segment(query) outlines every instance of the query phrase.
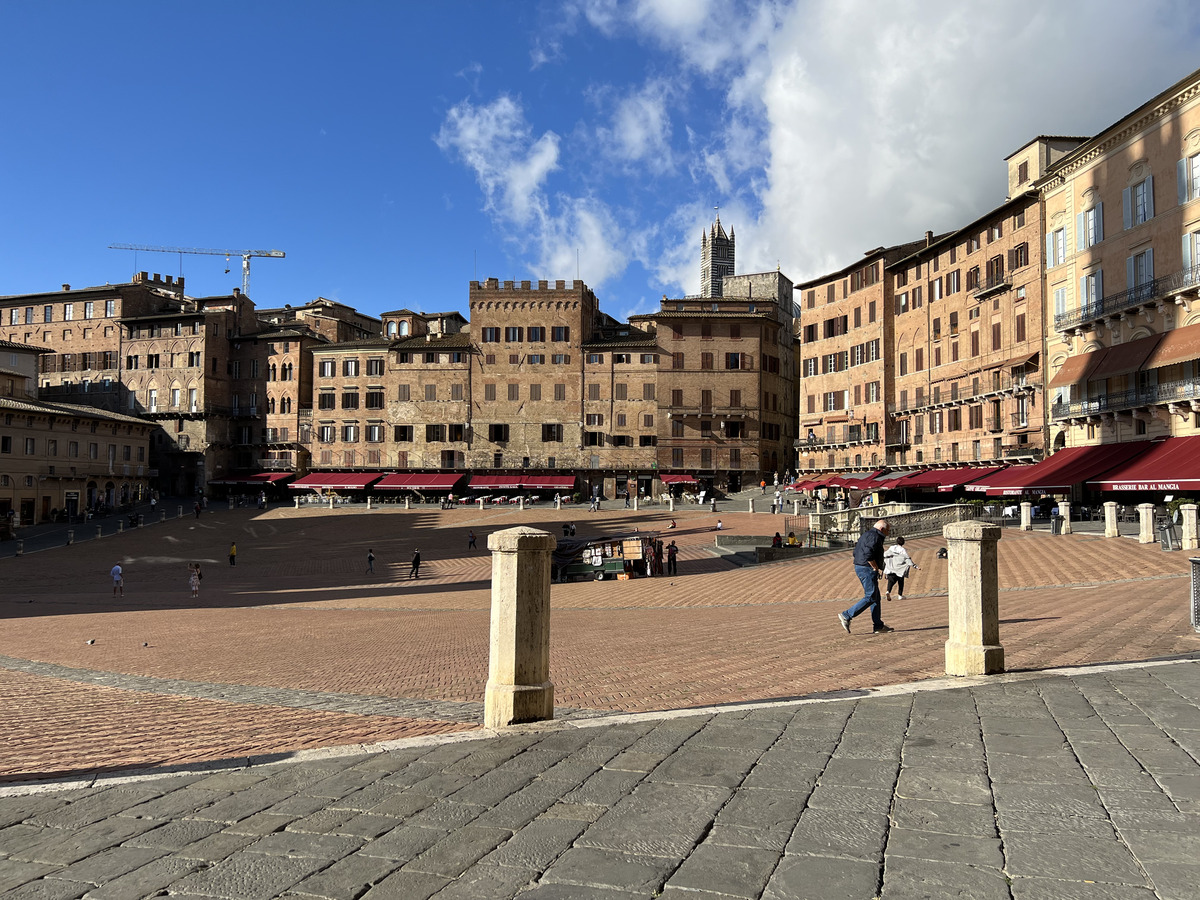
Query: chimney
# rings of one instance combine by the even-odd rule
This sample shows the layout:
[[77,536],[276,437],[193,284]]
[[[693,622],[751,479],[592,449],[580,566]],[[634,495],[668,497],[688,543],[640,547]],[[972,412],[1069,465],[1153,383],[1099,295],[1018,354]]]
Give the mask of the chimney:
[[931,246],[933,241],[934,235],[934,231],[927,231],[925,236],[926,240],[926,245],[927,247]]
[[71,285],[67,283],[64,283],[61,285],[62,291],[67,292],[65,291],[70,291],[71,287]]
[[183,276],[179,276],[176,283],[178,290],[182,293],[184,288],[184,284],[185,280]]
[[239,297],[241,292],[239,288],[235,287],[232,291],[232,296],[237,297]]
[[165,284],[169,286],[173,284],[173,277],[169,275],[168,274],[165,278]]

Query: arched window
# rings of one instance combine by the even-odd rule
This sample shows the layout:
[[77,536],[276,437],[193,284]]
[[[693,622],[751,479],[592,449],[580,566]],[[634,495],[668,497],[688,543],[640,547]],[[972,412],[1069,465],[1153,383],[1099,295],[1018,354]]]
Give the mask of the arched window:
[[387,336],[390,338],[396,336],[397,332],[397,323],[393,321],[388,323],[387,328]]
[[409,323],[406,321],[401,321],[399,324],[399,336],[408,336],[410,332],[409,329]]
[[276,411],[276,401],[274,397],[269,397],[267,406],[269,406],[267,410],[268,414],[274,414]]

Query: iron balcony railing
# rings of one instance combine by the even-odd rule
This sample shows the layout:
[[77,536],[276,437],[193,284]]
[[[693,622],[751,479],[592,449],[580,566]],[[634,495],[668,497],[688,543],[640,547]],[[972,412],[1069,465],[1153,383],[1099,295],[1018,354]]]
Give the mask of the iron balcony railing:
[[1063,331],[1079,327],[1111,315],[1115,315],[1160,299],[1179,290],[1200,287],[1200,264],[1117,293],[1108,295],[1077,310],[1056,314],[1053,320],[1056,330]]
[[973,291],[972,296],[976,299],[981,299],[1004,290],[1011,288],[1013,281],[1011,275],[1000,272],[990,275],[979,283]]
[[1130,409],[1139,407],[1200,399],[1200,382],[1188,381],[1169,382],[1110,393],[1093,399],[1054,403],[1051,408],[1051,416],[1056,419],[1065,419]]
[[931,395],[923,395],[888,404],[888,413],[894,416],[908,412],[917,412],[935,408],[981,400],[1016,391],[1034,391],[1041,382],[1031,382],[1024,378],[1014,378],[1007,376],[998,379],[981,379],[977,389],[966,385],[956,393],[939,394],[936,399]]

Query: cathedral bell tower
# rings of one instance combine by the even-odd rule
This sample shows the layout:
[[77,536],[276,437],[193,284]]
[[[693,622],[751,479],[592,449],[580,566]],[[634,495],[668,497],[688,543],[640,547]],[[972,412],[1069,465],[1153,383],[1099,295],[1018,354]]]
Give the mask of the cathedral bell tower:
[[735,236],[732,227],[727,235],[720,222],[718,213],[708,234],[702,232],[701,245],[701,297],[723,297],[722,280],[724,276],[733,276],[735,268]]

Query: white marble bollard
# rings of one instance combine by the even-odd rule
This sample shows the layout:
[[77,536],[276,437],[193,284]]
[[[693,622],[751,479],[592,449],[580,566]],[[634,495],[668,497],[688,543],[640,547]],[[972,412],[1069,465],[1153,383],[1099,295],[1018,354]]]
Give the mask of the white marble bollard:
[[184,514],[184,508],[181,504],[178,508],[177,518],[182,518]]
[[670,496],[668,503],[670,512],[675,512],[675,498]]
[[1020,504],[1020,530],[1025,531],[1033,531],[1032,518],[1032,502],[1025,501]]
[[67,531],[67,537],[66,544],[69,546],[74,543],[74,530],[72,529]]
[[948,547],[949,637],[945,645],[946,674],[962,676],[994,674],[1004,672],[1004,652],[999,639],[997,545],[1002,533],[1002,526],[970,521],[946,525],[943,531]]
[[491,533],[487,544],[493,555],[489,663],[489,673],[485,691],[484,725],[490,728],[553,718],[553,685],[549,679],[551,553],[557,544],[555,537],[546,532],[524,526]]
[[1118,503],[1111,501],[1103,503],[1105,528],[1104,537],[1119,537],[1120,533],[1118,519]]
[[800,516],[800,499],[793,499],[793,516]]
[[748,513],[755,513],[755,498],[749,498],[748,503]]
[[102,533],[102,526],[98,525],[96,527],[96,538],[99,539],[103,536]]
[[636,493],[632,499],[632,507],[634,511],[639,511],[639,497]]
[[411,497],[405,496],[405,509],[407,510],[411,509]]
[[372,508],[372,498],[368,495],[366,502],[366,507],[369,512]]
[[1198,508],[1196,504],[1184,504],[1179,507],[1182,519],[1182,550],[1193,550],[1200,549],[1200,529],[1198,529]]
[[1155,542],[1154,528],[1154,505],[1146,503],[1138,505],[1139,521],[1139,543],[1144,544]]
[[1064,535],[1072,534],[1071,519],[1071,510],[1070,501],[1058,503],[1058,511],[1062,520],[1061,524],[1060,533]]
[[294,499],[294,505],[296,509],[300,509],[300,498],[301,497],[297,496]]
[[[556,496],[555,501],[555,511],[561,510],[561,498]],[[482,500],[481,503],[482,504]]]
[[483,510],[485,507],[485,498],[479,498],[477,502],[479,510]]
[[525,498],[521,496],[518,500],[518,509],[521,511],[525,510]]
[[328,499],[328,508],[333,511],[334,508],[334,499],[331,495]]

